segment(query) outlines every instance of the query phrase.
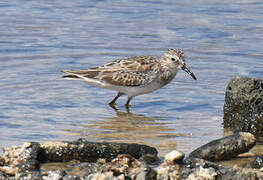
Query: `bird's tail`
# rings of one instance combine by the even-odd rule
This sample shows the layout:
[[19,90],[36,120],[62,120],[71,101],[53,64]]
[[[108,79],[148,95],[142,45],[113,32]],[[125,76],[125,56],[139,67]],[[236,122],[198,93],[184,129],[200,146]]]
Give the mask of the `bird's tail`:
[[63,70],[61,71],[67,74],[67,75],[62,76],[62,78],[71,79],[78,79],[80,78],[76,75],[72,74],[67,70]]

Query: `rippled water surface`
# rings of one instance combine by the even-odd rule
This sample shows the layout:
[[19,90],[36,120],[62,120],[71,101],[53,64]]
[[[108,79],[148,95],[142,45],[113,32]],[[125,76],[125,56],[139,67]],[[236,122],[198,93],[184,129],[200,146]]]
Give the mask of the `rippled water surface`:
[[[0,147],[15,144],[19,145],[26,141],[37,141],[74,140],[81,137],[94,141],[130,142],[148,144],[156,147],[163,153],[175,149],[181,150],[187,153],[204,143],[223,136],[222,120],[225,88],[228,82],[232,77],[239,76],[263,77],[262,69],[263,65],[263,55],[262,51],[263,43],[263,2],[258,0],[226,1],[186,1],[105,1],[39,1],[27,0],[7,1],[0,1],[0,135]],[[126,97],[120,98],[117,105],[119,112],[111,108],[106,104],[115,96],[115,92],[93,87],[83,82],[65,80],[61,78],[63,69],[81,69],[96,66],[118,58],[136,55],[147,55],[160,56],[168,48],[179,48],[185,51],[187,64],[197,76],[198,80],[194,81],[186,72],[180,71],[173,82],[161,89],[150,94],[139,96],[133,99],[130,114],[125,111],[124,105]]]

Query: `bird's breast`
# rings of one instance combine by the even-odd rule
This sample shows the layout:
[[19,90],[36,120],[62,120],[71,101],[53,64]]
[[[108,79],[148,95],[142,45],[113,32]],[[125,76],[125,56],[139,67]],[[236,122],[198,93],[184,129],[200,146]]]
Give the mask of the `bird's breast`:
[[167,70],[163,72],[162,72],[159,77],[160,77],[160,80],[164,87],[165,84],[166,85],[172,81],[176,75],[178,70]]

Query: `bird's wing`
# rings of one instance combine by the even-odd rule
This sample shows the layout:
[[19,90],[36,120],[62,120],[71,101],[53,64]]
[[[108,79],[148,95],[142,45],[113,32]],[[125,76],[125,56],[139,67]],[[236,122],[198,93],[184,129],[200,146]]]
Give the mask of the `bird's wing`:
[[152,77],[148,75],[159,65],[159,60],[156,58],[148,56],[136,56],[128,58],[119,59],[101,66],[84,70],[68,70],[62,71],[68,74],[63,77],[80,78],[89,78],[94,79],[105,82],[105,83],[114,85],[125,86],[139,86],[150,82],[152,79]]

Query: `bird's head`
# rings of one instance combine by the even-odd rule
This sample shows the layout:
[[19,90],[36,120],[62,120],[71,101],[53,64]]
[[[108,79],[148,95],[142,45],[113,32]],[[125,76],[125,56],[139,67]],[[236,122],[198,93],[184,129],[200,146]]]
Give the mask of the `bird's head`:
[[177,49],[168,49],[164,54],[162,58],[167,60],[171,62],[179,69],[181,69],[188,73],[194,80],[197,80],[196,76],[194,74],[186,65],[185,60],[185,56],[183,50]]

